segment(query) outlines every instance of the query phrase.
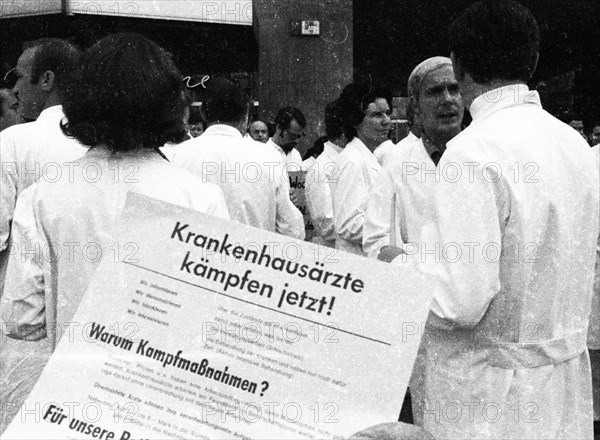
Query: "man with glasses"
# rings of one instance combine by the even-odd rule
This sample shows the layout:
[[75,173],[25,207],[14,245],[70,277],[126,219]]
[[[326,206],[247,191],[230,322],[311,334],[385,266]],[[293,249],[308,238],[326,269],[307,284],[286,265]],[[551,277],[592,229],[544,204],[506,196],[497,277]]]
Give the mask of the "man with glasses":
[[302,168],[302,158],[296,147],[298,140],[304,136],[304,129],[306,125],[305,117],[299,109],[292,107],[284,107],[279,110],[275,119],[276,129],[276,134],[266,143],[274,148],[281,154],[282,162],[285,164],[288,171],[300,171]]

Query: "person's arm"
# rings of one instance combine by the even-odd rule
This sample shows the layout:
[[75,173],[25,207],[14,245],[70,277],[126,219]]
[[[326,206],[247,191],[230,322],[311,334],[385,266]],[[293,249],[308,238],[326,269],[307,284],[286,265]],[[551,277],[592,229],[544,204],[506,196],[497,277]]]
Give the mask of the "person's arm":
[[17,196],[19,179],[19,170],[18,168],[21,164],[16,160],[14,143],[6,129],[0,133],[0,251],[4,251],[8,246],[11,228]]
[[[369,257],[376,258],[383,246],[390,245],[391,229],[396,225],[391,225],[392,213],[392,207],[395,193],[392,179],[389,173],[388,169],[383,169],[379,174],[375,184],[370,193],[365,214],[363,234],[363,248]],[[397,247],[401,241],[400,234],[397,234],[398,243],[394,243]]]
[[308,210],[311,217],[317,228],[318,233],[324,240],[330,240],[334,238],[333,215],[333,210],[330,185],[327,181],[325,170],[321,168],[321,163],[317,161],[308,171],[306,178],[306,201]]
[[17,250],[9,259],[4,293],[2,299],[2,316],[3,330],[10,338],[34,341],[46,338],[45,291],[45,281],[44,276],[48,263],[44,257],[43,250],[47,248],[47,244],[36,220],[33,198],[36,184],[21,193],[15,209],[12,231],[12,242]]
[[335,185],[333,197],[334,225],[337,236],[349,242],[358,242],[362,244],[363,227],[369,192],[363,164],[350,160],[341,164]]
[[[420,269],[434,275],[437,282],[431,309],[434,315],[430,321],[435,324],[436,318],[441,318],[440,326],[472,327],[478,324],[487,310],[491,301],[500,289],[500,258],[503,228],[509,214],[509,193],[502,180],[489,177],[481,166],[475,166],[472,173],[465,169],[457,183],[443,180],[436,186],[433,199],[433,223],[425,226],[422,232],[423,245],[430,251],[436,250],[428,254],[422,250],[420,255],[426,258]],[[465,157],[451,157],[454,163],[476,163]]]

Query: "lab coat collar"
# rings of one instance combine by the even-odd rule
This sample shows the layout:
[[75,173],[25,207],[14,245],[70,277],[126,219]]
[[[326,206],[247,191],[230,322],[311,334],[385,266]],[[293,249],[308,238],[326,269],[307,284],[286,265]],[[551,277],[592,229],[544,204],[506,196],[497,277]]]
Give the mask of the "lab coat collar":
[[212,135],[221,136],[230,136],[240,138],[242,138],[242,135],[238,129],[232,126],[224,124],[216,124],[208,127],[201,136],[214,136]]
[[351,149],[359,152],[366,162],[370,167],[377,170],[381,170],[381,167],[375,156],[358,137],[355,137],[347,144],[346,149]]
[[269,145],[276,149],[282,156],[287,156],[286,152],[277,144],[271,139],[273,138],[269,138],[268,142],[267,140],[267,145]]
[[46,108],[39,115],[36,121],[44,120],[57,119],[62,119],[64,116],[63,108],[62,105],[57,105]]
[[497,88],[489,91],[477,97],[471,105],[469,110],[474,121],[486,118],[492,114],[502,109],[522,104],[533,104],[541,107],[541,103],[539,95],[537,91],[530,91],[526,85],[522,84],[512,84],[507,86]]
[[324,145],[324,152],[326,152],[328,157],[336,157],[343,149],[343,148],[335,144],[330,141],[326,141]]

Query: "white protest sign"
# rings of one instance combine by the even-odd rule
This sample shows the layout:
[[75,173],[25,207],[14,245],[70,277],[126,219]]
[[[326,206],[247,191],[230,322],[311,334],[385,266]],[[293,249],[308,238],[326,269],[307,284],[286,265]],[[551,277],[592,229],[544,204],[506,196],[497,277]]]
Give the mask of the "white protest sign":
[[290,194],[295,195],[296,203],[295,201],[295,206],[299,209],[303,216],[305,228],[305,241],[311,241],[315,234],[315,228],[308,210],[306,198],[306,182],[307,170],[302,171],[288,171],[290,186]]
[[427,317],[431,295],[427,280],[412,268],[385,264],[219,219],[130,193],[115,240],[137,243],[139,252],[118,262],[106,257],[94,277],[71,325],[71,332],[65,334],[32,393],[5,433],[6,439],[163,439],[168,438],[207,439],[255,438],[259,439],[342,438],[376,423],[397,420],[421,337],[412,330]]

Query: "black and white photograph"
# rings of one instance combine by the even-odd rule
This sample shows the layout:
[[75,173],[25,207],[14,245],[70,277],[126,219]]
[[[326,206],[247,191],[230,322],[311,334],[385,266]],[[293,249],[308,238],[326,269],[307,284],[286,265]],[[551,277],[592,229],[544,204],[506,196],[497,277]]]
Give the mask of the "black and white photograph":
[[230,440],[455,440],[600,440],[600,1],[588,0],[0,0],[0,440],[130,440],[137,439]]

